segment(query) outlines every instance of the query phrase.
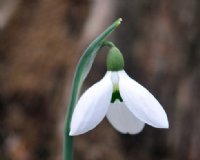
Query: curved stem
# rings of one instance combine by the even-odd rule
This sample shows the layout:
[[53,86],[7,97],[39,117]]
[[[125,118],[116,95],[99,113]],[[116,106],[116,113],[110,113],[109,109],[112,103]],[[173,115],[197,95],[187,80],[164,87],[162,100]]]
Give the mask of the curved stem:
[[85,51],[81,57],[76,69],[72,85],[72,88],[69,100],[67,115],[65,120],[64,137],[64,144],[63,148],[64,160],[73,160],[73,137],[71,136],[69,136],[71,119],[72,117],[73,111],[79,96],[80,90],[82,85],[92,66],[94,59],[96,56],[98,52],[102,47],[103,46],[108,45],[106,46],[111,46],[113,45],[112,42],[105,42],[105,40],[120,24],[122,20],[120,17],[118,20],[117,20],[102,33],[93,41]]

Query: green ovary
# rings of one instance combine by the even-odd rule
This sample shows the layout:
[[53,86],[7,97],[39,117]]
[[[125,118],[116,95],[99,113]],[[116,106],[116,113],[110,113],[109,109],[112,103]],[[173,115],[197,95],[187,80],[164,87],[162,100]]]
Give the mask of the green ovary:
[[124,66],[124,59],[122,54],[118,48],[116,47],[111,47],[107,56],[107,70],[110,71],[118,71],[123,70]]

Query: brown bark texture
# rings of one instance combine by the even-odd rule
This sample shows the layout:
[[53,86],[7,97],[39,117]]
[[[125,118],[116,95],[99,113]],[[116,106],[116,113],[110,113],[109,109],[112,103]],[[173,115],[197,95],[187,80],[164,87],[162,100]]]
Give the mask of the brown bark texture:
[[[125,56],[125,69],[129,75],[150,90],[160,102],[166,111],[169,119],[170,128],[166,130],[153,128],[146,125],[143,131],[137,135],[123,135],[114,130],[105,118],[94,130],[83,135],[75,137],[75,160],[200,160],[200,154],[200,37],[200,0],[164,0],[160,1],[152,0],[92,0],[0,0],[0,160],[62,160],[62,149],[64,120],[75,67],[83,51],[91,41],[95,37],[118,17],[123,18],[123,22],[110,38],[119,48]],[[97,81],[103,76],[106,70],[105,61],[107,49],[103,49],[97,57],[84,85],[83,90]]]

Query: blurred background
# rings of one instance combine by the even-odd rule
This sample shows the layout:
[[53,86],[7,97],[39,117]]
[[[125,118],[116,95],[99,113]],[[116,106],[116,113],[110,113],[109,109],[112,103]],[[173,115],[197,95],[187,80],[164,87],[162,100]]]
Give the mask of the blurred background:
[[[62,160],[62,144],[64,120],[75,67],[83,51],[93,39],[117,18],[123,18],[123,22],[109,38],[117,45],[124,55],[125,61],[125,68],[131,77],[135,79],[151,91],[164,107],[168,115],[170,126],[169,130],[156,129],[146,125],[143,131],[137,135],[123,135],[114,130],[106,119],[96,128],[88,133],[75,138],[75,160],[200,160],[200,154],[200,46],[200,0],[194,0],[118,0],[0,0],[0,160]],[[103,49],[96,59],[92,69],[84,85],[83,90],[100,79],[106,71],[105,62],[107,49]]]

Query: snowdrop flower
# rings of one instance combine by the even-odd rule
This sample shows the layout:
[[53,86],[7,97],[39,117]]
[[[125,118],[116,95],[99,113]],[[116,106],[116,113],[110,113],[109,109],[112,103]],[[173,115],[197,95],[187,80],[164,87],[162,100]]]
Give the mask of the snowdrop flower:
[[115,129],[122,133],[135,134],[141,132],[144,127],[145,123],[152,126],[156,128],[168,128],[169,126],[167,116],[164,110],[161,105],[154,97],[150,92],[134,80],[129,77],[123,69],[124,65],[123,57],[120,51],[116,47],[112,47],[109,52],[107,59],[107,71],[104,77],[98,82],[85,91],[78,101],[73,113],[71,122],[71,126],[69,135],[72,136],[79,135],[89,131],[96,127],[103,119],[106,116],[108,120],[112,125]]

